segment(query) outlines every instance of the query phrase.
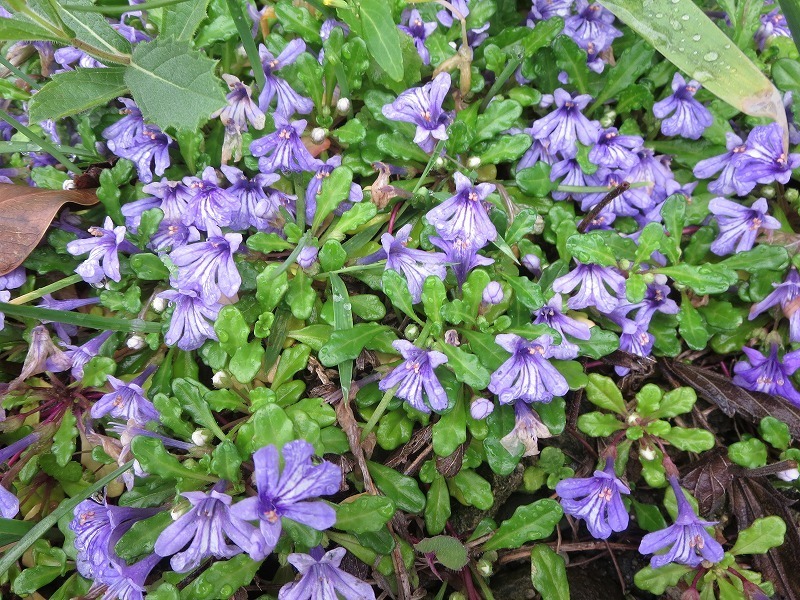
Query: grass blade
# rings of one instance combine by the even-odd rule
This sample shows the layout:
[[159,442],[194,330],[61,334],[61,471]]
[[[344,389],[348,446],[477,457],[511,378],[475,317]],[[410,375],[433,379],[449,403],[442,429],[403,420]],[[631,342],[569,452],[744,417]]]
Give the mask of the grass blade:
[[246,53],[250,61],[256,81],[259,93],[263,90],[266,84],[265,74],[261,65],[260,57],[251,30],[239,4],[236,0],[227,0],[228,9],[235,24]]
[[93,329],[126,332],[157,333],[161,331],[161,323],[151,322],[140,319],[124,319],[87,314],[70,311],[57,310],[37,307],[26,306],[0,302],[0,312],[10,316],[62,323],[85,327]]

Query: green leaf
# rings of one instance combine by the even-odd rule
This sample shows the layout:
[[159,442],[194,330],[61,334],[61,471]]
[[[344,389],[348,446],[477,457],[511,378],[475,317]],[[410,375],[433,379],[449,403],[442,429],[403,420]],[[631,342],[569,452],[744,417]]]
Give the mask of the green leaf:
[[433,425],[432,432],[433,449],[436,454],[441,457],[446,457],[451,455],[462,444],[467,441],[466,420],[466,410],[463,398],[459,398],[451,410],[443,414],[437,422]]
[[69,42],[67,40],[42,27],[31,22],[13,18],[2,18],[0,21],[0,39],[7,41],[55,41],[65,43]]
[[604,0],[603,5],[650,43],[667,59],[718,97],[747,114],[756,117],[768,117],[777,121],[788,132],[785,113],[780,93],[762,73],[760,69],[725,35],[693,0],[675,0],[655,3],[638,0]]
[[237,349],[231,359],[229,365],[229,369],[234,378],[241,383],[249,383],[253,380],[260,369],[261,369],[265,353],[265,349],[260,339],[255,339]]
[[178,41],[192,41],[199,26],[207,17],[207,7],[210,0],[194,0],[177,3],[163,8],[163,13],[160,34],[162,38],[173,38]]
[[692,304],[690,300],[685,293],[682,296],[680,311],[678,315],[679,331],[684,340],[691,349],[696,350],[704,350],[711,336],[707,330],[705,320],[703,317]]
[[91,387],[98,387],[104,385],[108,379],[108,375],[113,375],[116,370],[117,364],[112,358],[104,356],[95,356],[86,363],[83,370],[82,382],[84,386]]
[[519,158],[532,144],[532,139],[528,134],[524,134],[509,135],[503,136],[487,144],[479,155],[482,164],[496,164],[513,161]]
[[42,87],[30,101],[29,108],[31,119],[36,122],[51,119],[57,120],[61,118],[82,112],[96,106],[102,105],[119,96],[125,95],[127,88],[123,78],[125,67],[120,67],[78,69],[53,75],[52,80]]
[[781,450],[786,450],[791,442],[791,436],[787,424],[771,416],[767,416],[762,419],[759,425],[759,432],[762,438],[775,448]]
[[320,24],[310,13],[307,8],[299,6],[295,6],[289,3],[275,3],[274,8],[279,21],[284,29],[291,32],[296,33],[305,41],[311,43],[318,43],[321,41],[319,32],[320,28]]
[[669,418],[689,412],[696,402],[697,398],[694,388],[682,387],[670,391],[665,394],[655,415],[660,418]]
[[543,161],[539,161],[534,166],[518,171],[515,175],[515,180],[517,185],[521,191],[528,195],[539,197],[546,197],[557,188],[557,182],[553,182],[550,177],[551,166]]
[[331,334],[329,341],[320,349],[318,357],[322,364],[329,367],[335,366],[342,362],[355,359],[365,347],[384,347],[396,338],[391,328],[387,326],[374,323],[362,323],[354,325],[351,329],[335,331]]
[[203,569],[195,580],[181,591],[181,600],[213,600],[225,598],[232,598],[239,588],[249,585],[253,580],[257,571],[261,565],[261,561],[254,561],[246,554],[240,554],[226,561],[218,561]]
[[479,360],[475,355],[465,351],[462,348],[453,346],[446,343],[439,343],[436,347],[447,356],[448,360],[447,364],[454,372],[457,380],[467,384],[477,392],[487,388],[490,380],[490,373],[486,368],[482,366]]
[[279,271],[281,265],[274,263],[268,265],[264,269],[256,278],[256,299],[264,311],[271,311],[276,308],[279,303],[288,289],[288,276],[285,271],[281,272],[276,276],[275,273]]
[[687,286],[700,295],[723,293],[738,281],[738,275],[721,264],[704,264],[697,266],[684,263],[675,266],[658,268],[658,272],[669,276],[677,283]]
[[72,6],[80,6],[87,7],[92,5],[91,0],[71,0],[70,4],[64,3],[53,3],[63,23],[74,33],[74,37],[86,44],[91,48],[88,53],[92,54],[92,49],[97,49],[107,56],[95,54],[106,59],[121,63],[131,51],[131,44],[109,24],[105,17],[98,13],[74,10]]
[[27,532],[31,530],[35,523],[31,521],[23,521],[16,519],[12,519],[0,518],[0,546],[6,546],[20,540]]
[[728,449],[728,456],[730,460],[738,465],[748,468],[757,468],[766,465],[768,456],[768,451],[766,445],[760,440],[756,438],[751,439],[738,442],[731,444]]
[[374,462],[368,461],[369,472],[378,488],[387,496],[394,501],[398,509],[411,513],[420,513],[425,507],[425,497],[420,490],[415,479],[401,474],[392,468]]
[[454,537],[445,535],[440,535],[429,538],[425,538],[414,544],[414,548],[419,552],[425,554],[431,553],[435,554],[436,560],[448,569],[457,571],[463,568],[469,561],[468,553],[466,548],[459,540]]
[[151,281],[161,281],[169,278],[169,271],[162,261],[156,255],[144,252],[130,256],[130,263],[131,267],[139,279]]
[[418,323],[422,324],[422,322],[416,314],[413,308],[413,300],[406,281],[397,271],[386,269],[382,276],[382,288],[384,292],[390,299],[394,307],[399,309]]
[[131,450],[145,472],[157,474],[161,477],[179,479],[194,479],[211,482],[215,482],[215,479],[194,471],[185,467],[172,455],[166,450],[160,439],[139,435],[131,440]]
[[601,232],[592,232],[584,234],[579,233],[571,236],[567,239],[567,251],[578,260],[583,263],[591,263],[603,266],[616,266],[619,256],[612,248],[608,246]]
[[546,545],[538,544],[533,547],[531,554],[531,577],[534,588],[541,594],[543,600],[570,600],[569,584],[567,579],[565,560]]
[[53,438],[52,450],[53,454],[56,458],[57,464],[61,467],[65,467],[72,457],[76,448],[76,439],[78,435],[78,430],[76,426],[77,420],[72,411],[69,410],[65,412],[60,425]]
[[644,40],[639,39],[631,46],[625,49],[616,61],[616,65],[608,70],[604,80],[602,89],[595,100],[589,111],[590,113],[608,100],[616,98],[620,92],[635,83],[637,79],[650,68],[654,53]]
[[596,326],[590,328],[590,332],[591,336],[589,340],[580,340],[576,339],[570,340],[579,347],[579,355],[584,355],[594,359],[598,359],[611,353],[619,348],[619,338],[613,333]]
[[328,215],[330,215],[341,202],[347,199],[353,178],[353,173],[348,167],[336,167],[322,183],[321,190],[317,197],[317,205],[312,226],[312,230],[316,231]]
[[682,450],[699,453],[710,449],[714,447],[715,440],[713,432],[696,428],[672,427],[669,432],[659,436],[674,446]]
[[552,47],[556,56],[556,62],[559,69],[567,72],[571,85],[575,86],[581,94],[585,94],[589,92],[589,81],[588,83],[589,71],[587,65],[587,55],[568,35],[559,35],[553,42]]
[[159,38],[153,41],[137,44],[132,56],[131,64],[127,67],[124,78],[146,122],[154,123],[163,129],[173,127],[177,130],[196,130],[209,118],[212,113],[226,105],[225,93],[220,80],[214,74],[216,62],[208,58],[204,52],[192,49],[190,42]]
[[459,330],[469,342],[471,351],[486,367],[492,371],[497,370],[509,357],[509,353],[495,343],[493,335],[470,330]]
[[124,560],[130,561],[145,554],[152,553],[157,538],[162,531],[174,521],[169,511],[162,511],[148,518],[137,521],[119,540],[112,549]]
[[358,534],[381,530],[394,515],[396,511],[395,503],[390,498],[383,496],[373,496],[366,494],[360,494],[353,501],[343,502],[336,507],[336,521],[335,528],[343,531],[347,531]]
[[670,563],[658,568],[646,567],[637,572],[634,577],[634,583],[641,589],[646,590],[658,596],[662,595],[668,587],[674,587],[683,576],[692,571],[690,567],[674,563]]
[[590,412],[582,415],[578,418],[578,428],[583,432],[593,437],[605,437],[625,427],[615,416],[610,414],[597,412]]
[[[258,409],[251,419],[254,427],[254,434],[252,441],[254,450],[271,444],[279,448],[295,438],[294,425],[284,410],[276,404],[269,404]],[[237,435],[237,443],[239,438]]]
[[762,518],[756,519],[749,527],[738,534],[737,540],[730,552],[735,555],[741,555],[764,554],[769,550],[783,545],[786,529],[786,525],[782,518],[774,515]]
[[227,438],[217,423],[211,411],[211,408],[206,398],[209,396],[209,390],[195,380],[190,378],[186,378],[178,377],[171,382],[172,390],[174,395],[180,402],[183,409],[190,414],[195,422],[201,424],[205,427],[213,432],[219,439],[223,440]]
[[789,263],[789,257],[787,249],[785,247],[774,245],[760,244],[751,250],[744,252],[740,252],[724,260],[721,264],[732,270],[744,270],[751,273],[767,270],[772,271],[782,271],[786,269]]
[[392,16],[391,5],[383,0],[359,0],[359,12],[361,19],[361,32],[370,54],[391,79],[400,82],[403,78],[404,70],[403,61],[398,30]]
[[468,505],[484,511],[490,509],[494,502],[494,497],[491,484],[471,469],[463,468],[449,481],[452,483],[451,494],[461,502]]
[[241,312],[233,305],[227,305],[221,309],[214,323],[214,330],[217,335],[219,343],[222,348],[229,356],[233,356],[239,348],[246,344],[250,333],[250,328],[246,322]]
[[356,144],[364,140],[366,136],[366,129],[359,119],[354,118],[349,120],[343,125],[332,131],[331,135],[341,143],[346,144]]
[[620,391],[613,379],[594,373],[588,374],[588,383],[585,389],[587,399],[597,406],[616,413],[622,415],[626,414],[626,406]]
[[522,108],[520,104],[513,100],[497,100],[490,103],[485,112],[477,117],[477,121],[475,133],[475,141],[481,141],[490,139],[496,135],[512,127],[522,112]]
[[447,521],[451,514],[450,495],[446,482],[443,476],[437,472],[434,477],[427,494],[427,500],[424,513],[426,528],[429,534],[437,534],[444,531]]
[[517,548],[528,542],[546,538],[551,535],[555,527],[563,516],[563,510],[556,500],[548,499],[542,499],[529,504],[518,507],[510,518],[503,522],[492,537],[483,546],[485,551],[507,548]]

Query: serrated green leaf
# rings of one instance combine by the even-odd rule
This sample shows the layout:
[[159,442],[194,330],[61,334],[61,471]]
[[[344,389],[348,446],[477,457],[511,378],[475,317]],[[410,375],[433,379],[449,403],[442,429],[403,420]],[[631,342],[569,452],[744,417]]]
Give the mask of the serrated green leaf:
[[0,39],[7,41],[54,41],[67,43],[67,40],[44,28],[31,22],[13,18],[2,18],[0,21]]
[[368,461],[368,469],[379,489],[396,503],[398,509],[415,514],[421,512],[425,507],[425,497],[420,490],[415,479],[401,474],[392,468],[374,462]]
[[414,548],[419,552],[424,554],[431,553],[435,554],[436,560],[444,566],[449,569],[457,571],[463,568],[469,561],[466,547],[455,537],[444,535],[440,535],[429,538],[425,538],[414,544]]
[[482,366],[477,356],[467,352],[460,347],[456,347],[446,343],[439,343],[436,347],[448,357],[448,365],[454,372],[457,380],[467,384],[477,392],[487,388],[490,380],[490,374],[488,370]]
[[359,323],[349,329],[334,331],[331,335],[329,341],[320,349],[318,357],[322,364],[329,367],[335,366],[347,360],[355,360],[365,347],[385,346],[388,341],[389,345],[396,336],[388,326],[371,323]]
[[127,93],[127,87],[124,81],[125,67],[110,67],[106,68],[82,68],[53,75],[52,80],[42,87],[30,101],[29,108],[31,119],[38,122],[48,119],[57,120],[106,103]]
[[251,583],[256,573],[261,565],[261,561],[254,561],[246,554],[240,554],[228,560],[215,562],[203,570],[194,581],[181,591],[181,600],[209,600],[221,598],[232,598],[238,589]]
[[650,567],[646,567],[637,572],[634,577],[634,583],[641,589],[649,591],[656,595],[662,595],[667,588],[676,585],[683,576],[692,571],[690,567],[674,563],[670,563],[656,569]]
[[78,435],[78,430],[76,426],[77,420],[72,411],[69,410],[65,412],[60,425],[53,438],[52,450],[53,454],[56,458],[57,464],[61,467],[65,467],[72,457],[76,448],[76,439]]
[[207,17],[207,7],[210,0],[193,0],[170,5],[163,8],[163,13],[160,34],[163,38],[172,38],[178,41],[192,41],[199,26]]

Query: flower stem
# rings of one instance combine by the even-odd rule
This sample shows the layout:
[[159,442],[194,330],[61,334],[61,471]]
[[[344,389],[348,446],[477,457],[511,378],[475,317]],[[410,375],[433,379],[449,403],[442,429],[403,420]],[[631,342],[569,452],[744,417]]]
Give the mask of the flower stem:
[[27,74],[23,72],[7,59],[0,52],[0,63],[5,67],[12,73],[18,77],[26,82],[31,88],[35,89],[39,89],[41,86]]
[[365,426],[362,430],[362,440],[366,439],[366,438],[384,413],[390,402],[394,397],[397,386],[394,386],[385,392],[380,402]]
[[82,277],[76,274],[63,279],[10,300],[8,304],[19,305],[41,298],[45,295],[65,288],[82,281]]
[[441,153],[442,148],[444,144],[444,140],[439,140],[436,145],[427,164],[426,165],[411,194],[416,194],[420,187],[422,187],[422,183],[427,176],[433,166],[434,163]]

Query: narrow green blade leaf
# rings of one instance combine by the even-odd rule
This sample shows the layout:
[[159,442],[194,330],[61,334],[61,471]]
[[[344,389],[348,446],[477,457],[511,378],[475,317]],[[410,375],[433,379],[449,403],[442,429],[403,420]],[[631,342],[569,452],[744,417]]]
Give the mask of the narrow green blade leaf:
[[127,89],[124,80],[125,67],[110,67],[108,68],[94,68],[78,69],[54,75],[51,81],[44,86],[29,102],[31,120],[38,122],[48,119],[58,119],[84,111],[96,106],[104,104],[126,93]]
[[7,41],[55,41],[66,42],[66,40],[57,36],[53,33],[42,27],[33,23],[12,18],[2,18],[0,21],[0,39]]
[[788,144],[788,125],[780,93],[758,68],[713,22],[693,0],[601,0],[602,4],[644,38],[671,62],[703,85],[710,91],[739,110],[751,116],[772,118],[782,126]]
[[363,36],[369,51],[380,67],[395,81],[401,81],[404,71],[398,31],[391,12],[391,4],[382,0],[360,0],[360,12]]

